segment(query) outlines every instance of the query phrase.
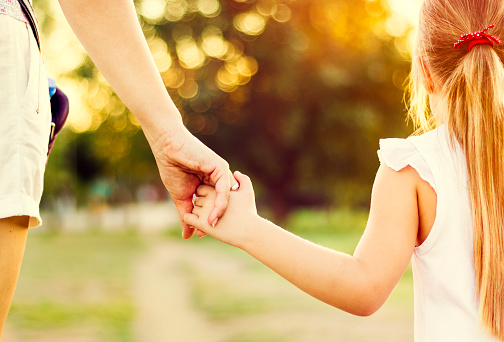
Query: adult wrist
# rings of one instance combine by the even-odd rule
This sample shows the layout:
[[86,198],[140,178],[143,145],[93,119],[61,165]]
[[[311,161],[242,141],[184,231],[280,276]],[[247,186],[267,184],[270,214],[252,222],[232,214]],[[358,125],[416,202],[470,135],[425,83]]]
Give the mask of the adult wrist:
[[[180,135],[188,132],[184,125],[180,116],[176,117],[158,116],[154,115],[145,122],[141,122],[141,126],[146,138],[151,146],[152,147],[159,144],[165,147],[180,139]],[[158,120],[155,120],[157,116]]]

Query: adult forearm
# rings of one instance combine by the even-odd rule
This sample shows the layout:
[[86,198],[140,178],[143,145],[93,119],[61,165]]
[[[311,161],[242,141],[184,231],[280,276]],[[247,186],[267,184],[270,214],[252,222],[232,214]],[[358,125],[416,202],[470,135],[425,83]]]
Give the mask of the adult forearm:
[[377,303],[377,298],[372,291],[372,284],[366,279],[366,275],[358,260],[347,254],[338,252],[318,245],[303,239],[283,229],[264,219],[260,219],[258,222],[254,222],[254,228],[249,230],[251,234],[241,248],[303,291],[320,300],[345,311],[358,315],[368,315],[374,312],[382,303]]
[[93,61],[118,95],[139,120],[149,141],[156,141],[162,135],[177,129],[182,125],[180,113],[169,97],[152,57],[140,26],[132,0],[88,0],[84,1],[70,0],[59,0],[64,13],[69,23]]

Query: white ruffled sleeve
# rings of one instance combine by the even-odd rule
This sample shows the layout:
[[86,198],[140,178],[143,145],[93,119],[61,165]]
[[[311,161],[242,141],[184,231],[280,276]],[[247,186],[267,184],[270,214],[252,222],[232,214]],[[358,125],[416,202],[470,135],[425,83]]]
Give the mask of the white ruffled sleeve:
[[421,154],[412,142],[406,139],[392,138],[388,139],[380,139],[380,149],[378,152],[378,156],[381,163],[386,165],[396,171],[398,171],[409,165],[415,169],[421,178],[430,184],[433,189],[437,192],[433,175],[427,163]]

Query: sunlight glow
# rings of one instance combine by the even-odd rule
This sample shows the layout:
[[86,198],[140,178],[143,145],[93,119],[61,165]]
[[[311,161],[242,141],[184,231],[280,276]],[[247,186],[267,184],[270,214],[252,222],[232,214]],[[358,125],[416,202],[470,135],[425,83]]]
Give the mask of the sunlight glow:
[[408,1],[400,0],[387,0],[392,13],[386,21],[384,26],[379,28],[383,33],[391,35],[393,37],[399,37],[403,34],[409,31],[405,40],[396,40],[395,45],[400,54],[408,58],[412,53],[415,40],[416,28],[418,25],[418,17],[423,0],[412,0]]
[[388,3],[392,11],[404,18],[412,25],[416,26],[417,24],[419,11],[421,6],[422,0],[388,0]]

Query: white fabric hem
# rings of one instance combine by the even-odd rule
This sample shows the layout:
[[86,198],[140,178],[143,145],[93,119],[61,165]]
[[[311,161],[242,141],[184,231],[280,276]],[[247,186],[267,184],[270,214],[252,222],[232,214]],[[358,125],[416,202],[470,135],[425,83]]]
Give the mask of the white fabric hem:
[[6,218],[16,216],[30,216],[29,224],[29,228],[33,228],[38,227],[42,224],[42,220],[40,215],[39,206],[32,198],[26,195],[20,194],[15,195],[10,195],[0,198],[0,218]]

